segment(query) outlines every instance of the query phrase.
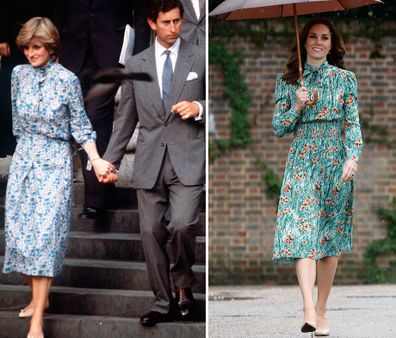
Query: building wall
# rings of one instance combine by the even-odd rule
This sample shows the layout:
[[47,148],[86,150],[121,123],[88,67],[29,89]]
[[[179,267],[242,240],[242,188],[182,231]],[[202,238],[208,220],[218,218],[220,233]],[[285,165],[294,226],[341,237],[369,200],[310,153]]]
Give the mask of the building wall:
[[[252,145],[245,149],[230,152],[209,164],[209,216],[210,284],[247,283],[289,283],[295,281],[294,265],[276,265],[271,262],[275,221],[276,200],[265,195],[266,185],[261,179],[262,171],[256,163],[256,158],[263,158],[276,173],[282,179],[287,153],[292,139],[292,135],[279,139],[274,136],[271,125],[274,102],[273,94],[276,74],[282,71],[288,57],[291,41],[285,38],[277,38],[260,48],[239,38],[233,38],[226,45],[228,51],[240,50],[244,57],[241,69],[250,92],[253,102],[249,112],[250,130],[252,134]],[[365,249],[372,240],[383,238],[386,233],[386,223],[379,218],[374,210],[375,206],[388,206],[396,192],[396,150],[382,144],[372,142],[366,143],[359,165],[359,169],[355,182],[353,250],[342,256],[335,283],[353,283],[359,281],[359,272],[362,266]],[[359,90],[359,101],[361,121],[387,128],[389,133],[387,140],[395,139],[396,132],[396,37],[387,37],[375,42],[365,38],[351,38],[346,41],[347,52],[345,57],[346,67],[357,75]],[[215,118],[216,130],[220,138],[229,138],[231,113],[224,92],[223,74],[219,66],[211,64],[209,68],[210,92],[210,108]],[[362,133],[365,139],[374,138],[372,128],[365,128]]]

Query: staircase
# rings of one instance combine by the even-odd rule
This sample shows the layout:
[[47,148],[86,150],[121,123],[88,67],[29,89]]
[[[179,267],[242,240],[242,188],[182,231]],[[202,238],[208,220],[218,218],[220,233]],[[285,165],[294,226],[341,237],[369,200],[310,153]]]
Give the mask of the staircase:
[[[83,193],[83,184],[74,184],[74,197],[73,219],[63,271],[54,281],[50,296],[50,308],[46,311],[44,327],[45,338],[110,338],[149,337],[196,338],[205,337],[205,226],[204,197],[201,204],[200,225],[197,238],[195,271],[198,282],[193,288],[195,300],[193,321],[157,324],[155,328],[144,328],[139,323],[140,316],[149,310],[153,301],[153,296],[147,275],[139,232],[139,220],[135,190],[130,187],[118,187],[116,193],[117,209],[107,211],[103,221],[99,224],[91,220],[80,220],[77,216],[82,211]],[[18,319],[18,312],[31,298],[30,288],[24,285],[23,277],[19,273],[0,274],[0,338],[25,338],[28,330],[29,319]],[[0,268],[2,268],[4,257],[4,202],[5,184],[0,182]]]

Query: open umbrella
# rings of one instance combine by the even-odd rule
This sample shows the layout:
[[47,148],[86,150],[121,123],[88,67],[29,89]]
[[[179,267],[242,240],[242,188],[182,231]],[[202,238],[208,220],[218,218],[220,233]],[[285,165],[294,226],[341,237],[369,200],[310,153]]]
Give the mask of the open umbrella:
[[[383,1],[378,0],[291,0],[225,0],[210,13],[210,16],[224,20],[245,20],[252,19],[275,18],[294,16],[294,21],[296,36],[296,40],[299,70],[299,80],[303,87],[302,66],[300,44],[299,37],[297,16],[300,15],[320,13],[325,12],[340,11],[380,3]],[[317,91],[314,89],[314,97],[312,101],[305,103],[311,107],[316,103],[318,96]]]

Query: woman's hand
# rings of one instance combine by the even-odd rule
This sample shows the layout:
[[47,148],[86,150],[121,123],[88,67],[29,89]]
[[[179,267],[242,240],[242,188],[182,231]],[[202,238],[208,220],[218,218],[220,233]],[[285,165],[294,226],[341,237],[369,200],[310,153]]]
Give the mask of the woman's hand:
[[105,177],[113,173],[117,173],[115,167],[111,163],[100,158],[96,158],[92,160],[91,159],[91,163],[94,169],[94,170],[99,182],[103,181]]
[[305,108],[306,104],[306,102],[310,100],[310,97],[308,91],[306,87],[302,86],[296,92],[296,97],[295,110],[298,114],[299,113]]
[[349,181],[353,180],[358,168],[357,162],[356,161],[351,159],[347,159],[345,162],[343,169],[343,174],[341,178],[342,181],[345,182],[349,182]]

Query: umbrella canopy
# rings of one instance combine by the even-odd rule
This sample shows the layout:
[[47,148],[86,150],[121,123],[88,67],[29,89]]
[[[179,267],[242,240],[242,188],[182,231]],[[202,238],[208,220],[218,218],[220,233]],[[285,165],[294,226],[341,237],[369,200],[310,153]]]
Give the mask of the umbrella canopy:
[[255,19],[272,18],[287,17],[297,15],[302,15],[336,11],[341,11],[374,4],[383,3],[379,0],[225,0],[210,13],[210,16],[225,20],[240,20]]
[[[299,74],[299,80],[302,87],[303,85],[301,51],[298,30],[297,16],[301,15],[335,11],[339,11],[356,8],[383,2],[380,0],[225,0],[209,14],[217,19],[228,20],[239,20],[258,19],[288,17],[294,16]],[[314,89],[313,95],[313,100],[305,102],[307,105],[312,107],[316,102],[318,98],[318,94],[316,89]]]

